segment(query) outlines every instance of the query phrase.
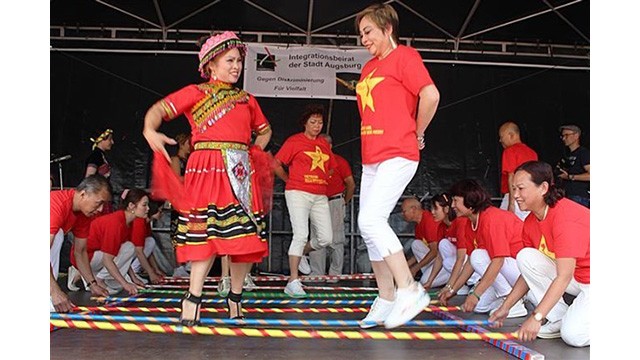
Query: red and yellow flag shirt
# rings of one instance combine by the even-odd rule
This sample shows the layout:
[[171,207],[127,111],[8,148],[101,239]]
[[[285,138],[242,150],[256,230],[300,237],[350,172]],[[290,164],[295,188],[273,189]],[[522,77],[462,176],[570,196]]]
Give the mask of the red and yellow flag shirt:
[[88,218],[80,212],[73,212],[73,199],[75,192],[74,188],[69,190],[58,190],[50,192],[50,235],[56,235],[61,228],[65,234],[72,231],[75,237],[82,238],[87,238],[91,221],[91,218]]
[[298,133],[291,136],[286,140],[276,155],[275,158],[288,167],[288,180],[286,183],[285,190],[299,190],[318,195],[326,195],[328,183],[331,171],[336,167],[336,163],[327,141],[323,138],[318,136],[316,139],[310,139],[302,133]]
[[528,247],[536,248],[551,259],[564,258],[576,258],[574,277],[579,283],[590,284],[590,209],[568,199],[562,199],[552,208],[550,207],[544,220],[540,221],[531,213],[525,220],[523,233],[524,245]]
[[[116,256],[118,253],[122,244],[131,238],[131,228],[127,225],[124,210],[120,210],[109,214],[101,216],[91,222],[90,230],[86,245],[89,261],[91,261],[93,254],[97,251],[101,251]],[[75,256],[73,256],[74,250],[72,246],[71,255],[71,261],[72,265],[76,266]]]
[[326,195],[330,197],[336,195],[343,193],[345,190],[344,179],[352,176],[352,171],[350,166],[346,159],[341,156],[334,153],[333,155],[335,158],[336,163],[336,167],[330,176],[327,187],[327,191]]
[[476,231],[473,230],[471,221],[469,221],[466,229],[468,244],[474,244],[471,247],[467,246],[467,251],[469,255],[475,248],[486,249],[491,259],[498,257],[511,257],[515,258],[517,254],[524,246],[522,235],[523,223],[514,213],[491,206],[480,212]]
[[395,50],[382,60],[375,57],[368,61],[363,68],[359,82],[356,87],[357,101],[361,119],[362,164],[373,164],[396,157],[400,157],[419,162],[419,152],[416,137],[416,113],[420,90],[424,87],[433,84],[430,74],[424,65],[421,56],[415,49],[400,44]]

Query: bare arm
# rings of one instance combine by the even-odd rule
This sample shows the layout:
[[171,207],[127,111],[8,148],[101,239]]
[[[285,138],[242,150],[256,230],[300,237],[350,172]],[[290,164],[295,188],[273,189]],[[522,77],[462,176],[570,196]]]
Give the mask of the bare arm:
[[416,132],[418,136],[423,136],[425,131],[434,117],[440,98],[439,92],[435,85],[431,84],[422,88],[419,94],[419,101],[417,117],[417,127]]
[[165,148],[165,144],[176,145],[176,141],[157,131],[162,123],[162,119],[164,112],[159,102],[157,102],[150,107],[145,116],[144,122],[143,134],[153,152],[158,151],[162,153],[168,162],[172,162],[169,155]]
[[503,265],[504,261],[504,257],[494,257],[491,261],[489,265],[486,270],[482,276],[481,280],[477,283],[474,291],[468,295],[465,301],[462,305],[463,311],[469,312],[473,310],[479,301],[480,296],[493,284],[499,272]]
[[95,165],[91,164],[88,164],[85,173],[85,177],[87,177],[96,173],[97,172],[97,168]]
[[269,142],[272,135],[272,131],[270,127],[265,133],[257,135],[255,139],[254,144],[258,146],[263,150],[265,149]]
[[172,156],[171,159],[171,167],[174,172],[180,179],[182,182],[184,179],[184,178],[180,173],[180,158],[177,156]]
[[509,172],[511,173],[508,173],[508,186],[509,192],[508,207],[508,211],[516,213],[515,212],[515,186],[513,185],[514,173]]
[[[144,253],[142,246],[135,246],[135,252],[136,256],[140,263],[143,269],[146,271],[150,278],[151,282],[155,284],[160,282],[160,278],[156,274],[155,270],[150,263]],[[132,280],[134,279],[132,276]]]
[[104,266],[112,277],[131,295],[137,295],[137,287],[135,284],[128,282],[120,272],[114,261],[115,257],[111,254],[103,253],[103,257],[102,261]]
[[279,160],[275,160],[277,161],[277,165],[275,169],[274,170],[275,175],[286,183],[288,180],[288,175],[286,171],[284,169],[281,162]]
[[344,179],[345,189],[345,204],[348,204],[351,199],[352,199],[355,192],[356,185],[352,175],[348,177]]
[[88,240],[84,238],[74,238],[74,256],[78,270],[85,281],[89,284],[91,284],[90,289],[92,294],[98,296],[108,296],[108,291],[95,282],[95,277],[91,269],[86,246]]
[[424,288],[427,289],[431,288],[433,282],[436,277],[440,272],[442,268],[443,260],[439,253],[438,255],[434,261],[434,262],[430,275],[424,285]]

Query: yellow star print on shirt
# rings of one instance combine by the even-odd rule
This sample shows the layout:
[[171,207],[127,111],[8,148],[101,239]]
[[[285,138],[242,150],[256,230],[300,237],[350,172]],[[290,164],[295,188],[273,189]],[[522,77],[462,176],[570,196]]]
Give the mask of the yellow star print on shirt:
[[549,250],[547,246],[545,237],[543,235],[540,242],[540,243],[538,247],[538,250],[551,259],[555,259],[555,253]]
[[304,153],[312,159],[312,163],[311,166],[310,171],[312,171],[317,168],[319,168],[324,172],[326,173],[325,166],[324,168],[324,163],[328,161],[330,157],[329,156],[329,155],[323,153],[319,146],[315,146],[315,152],[309,151],[305,151]]
[[363,112],[368,105],[372,112],[375,112],[374,100],[371,94],[372,91],[376,85],[385,79],[384,77],[372,77],[377,69],[375,69],[370,73],[361,81],[357,84],[356,89],[356,93],[360,98]]

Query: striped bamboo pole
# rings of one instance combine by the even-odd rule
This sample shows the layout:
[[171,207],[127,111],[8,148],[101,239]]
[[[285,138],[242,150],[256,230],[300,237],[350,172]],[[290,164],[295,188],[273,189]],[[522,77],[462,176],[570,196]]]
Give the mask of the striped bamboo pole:
[[[332,308],[334,307],[312,308],[264,308],[242,308],[243,313],[367,313],[370,309],[366,307]],[[131,312],[154,313],[176,313],[182,310],[177,307],[128,307],[106,306],[96,306],[92,307],[78,306],[73,309],[74,312],[80,311],[101,312]],[[442,311],[460,311],[460,307],[456,306],[429,306],[424,309],[425,312]],[[201,307],[201,312],[206,313],[226,313],[228,310],[224,308]]]
[[[200,318],[202,326],[218,325],[237,326],[243,325],[256,326],[271,326],[310,327],[358,327],[362,322],[358,320],[331,320],[311,319],[242,319]],[[179,324],[179,318],[175,317],[157,316],[108,315],[88,314],[68,314],[50,313],[50,319],[61,320],[74,320],[97,321],[118,322],[175,324]],[[490,323],[486,320],[437,320],[416,320],[410,321],[403,325],[410,327],[424,326],[429,327],[447,327],[467,325],[487,325]],[[372,325],[376,325],[375,322],[366,322]]]
[[200,326],[189,327],[181,325],[151,324],[140,324],[124,322],[91,321],[75,320],[64,320],[50,319],[51,324],[58,327],[85,329],[159,333],[173,333],[246,337],[265,337],[311,339],[365,339],[388,340],[486,340],[495,339],[502,340],[515,338],[515,333],[490,333],[458,332],[437,332],[359,331],[308,330],[290,329],[274,329],[210,327]]
[[[371,305],[374,300],[315,300],[293,299],[243,299],[241,304],[272,305],[345,305],[358,306]],[[128,297],[121,298],[107,297],[91,297],[91,299],[101,303],[107,301],[123,301],[136,303],[137,302],[164,303],[178,303],[182,300],[179,298],[150,298]],[[202,303],[209,304],[226,304],[226,299],[222,298],[218,298],[216,299],[202,299]],[[432,300],[430,304],[438,304],[439,300]]]
[[[510,341],[517,338],[517,333],[513,332],[514,338],[508,339],[498,339],[496,338],[482,339],[486,342],[522,360],[544,360],[545,356],[514,341]],[[491,332],[479,326],[471,325],[462,325],[461,328],[466,331],[474,332],[480,334],[486,334]],[[445,319],[456,320],[462,320],[461,318],[452,314],[445,312],[434,311],[433,314],[438,317]]]
[[[346,274],[344,275],[328,275],[306,276],[300,276],[299,279],[304,282],[305,281],[340,280],[375,280],[375,274]],[[289,277],[283,275],[281,276],[261,276],[251,277],[255,281],[260,281],[264,282],[275,281],[288,281]],[[163,279],[165,283],[189,283],[189,277],[168,277]],[[206,277],[204,281],[213,282],[218,282],[222,277]]]
[[[303,285],[305,290],[324,291],[371,291],[373,292],[378,291],[378,287],[352,287],[330,286],[317,286]],[[145,288],[156,289],[181,289],[185,290],[189,288],[189,284],[148,284]],[[284,290],[285,286],[256,286],[252,289],[259,290]],[[217,290],[217,285],[204,285],[202,289],[208,289]]]

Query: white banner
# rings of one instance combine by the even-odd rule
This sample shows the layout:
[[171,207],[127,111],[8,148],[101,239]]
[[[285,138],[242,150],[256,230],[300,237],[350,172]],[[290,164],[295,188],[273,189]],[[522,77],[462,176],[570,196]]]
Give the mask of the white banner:
[[355,88],[363,66],[372,57],[366,49],[346,50],[306,47],[268,47],[261,44],[248,44],[248,51],[245,63],[244,82],[244,89],[256,97],[320,98],[356,100]]

